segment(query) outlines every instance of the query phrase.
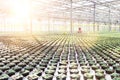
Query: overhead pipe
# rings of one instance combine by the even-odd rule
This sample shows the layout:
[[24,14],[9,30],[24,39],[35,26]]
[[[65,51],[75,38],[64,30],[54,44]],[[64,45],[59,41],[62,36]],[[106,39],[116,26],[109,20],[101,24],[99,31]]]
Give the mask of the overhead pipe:
[[96,24],[96,3],[94,3],[94,7],[93,18],[94,19],[93,22],[93,32],[95,32]]
[[72,14],[73,10],[73,6],[72,5],[73,1],[71,0],[70,1],[71,5],[70,18],[70,32],[72,35],[73,31],[73,20],[72,19],[73,15]]
[[109,6],[109,33],[111,30],[111,8]]

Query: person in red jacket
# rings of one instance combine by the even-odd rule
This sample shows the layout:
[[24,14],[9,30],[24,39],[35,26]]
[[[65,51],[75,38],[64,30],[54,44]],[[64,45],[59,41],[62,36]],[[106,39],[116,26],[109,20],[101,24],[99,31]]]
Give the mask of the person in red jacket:
[[78,33],[82,33],[82,31],[80,27],[78,30]]

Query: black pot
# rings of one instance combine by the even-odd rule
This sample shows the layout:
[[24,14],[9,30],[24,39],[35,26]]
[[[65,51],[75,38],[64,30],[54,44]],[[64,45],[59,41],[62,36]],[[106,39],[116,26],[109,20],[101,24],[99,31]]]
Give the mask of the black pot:
[[0,70],[4,71],[3,72],[10,69],[9,66],[3,66],[5,67],[0,67]]
[[52,60],[49,62],[53,63],[57,63],[59,61],[57,60]]
[[78,74],[71,74],[70,77],[71,79],[69,80],[80,80],[80,75]]
[[99,66],[95,65],[92,65],[92,69],[94,70],[99,69]]
[[5,64],[4,63],[0,63],[0,67],[3,67]]
[[104,70],[100,69],[95,70],[96,73],[100,73],[104,74]]
[[23,77],[20,77],[15,80],[23,80]]
[[40,66],[43,67],[47,67],[47,63],[40,63]]
[[38,80],[39,77],[36,75],[28,75],[28,80]]
[[107,69],[105,70],[107,74],[111,74],[115,72],[114,71],[113,69]]
[[77,61],[75,60],[70,60],[70,63],[77,63]]
[[82,63],[81,61],[80,66],[87,66],[87,63],[83,62]]
[[110,61],[108,62],[109,66],[113,66],[115,63],[111,61],[110,63]]
[[112,80],[120,80],[120,77],[115,77],[117,78],[113,78]]
[[2,74],[0,77],[0,80],[8,80],[9,78],[10,77],[6,74]]
[[56,70],[46,70],[45,73],[48,74],[54,75],[55,71]]
[[14,78],[11,79],[16,80],[23,80],[23,77],[20,73],[19,75],[15,75],[11,76]]
[[56,66],[48,66],[47,68],[52,70],[56,70]]
[[53,66],[57,66],[57,63],[51,63],[48,65]]
[[0,71],[0,75],[3,73],[1,69]]
[[85,73],[84,75],[84,79],[86,80],[91,79],[93,79],[93,75],[89,73]]
[[119,67],[120,67],[119,65],[114,65],[112,66],[114,70],[115,68],[115,70]]
[[120,77],[120,74],[116,73],[114,73],[112,74],[111,75],[112,80],[113,78]]
[[95,79],[98,80],[107,80],[104,78],[100,78],[102,79]]
[[36,69],[33,73],[37,75],[37,76],[41,76],[43,71],[39,69]]
[[23,70],[25,71],[21,71],[21,73],[25,78],[28,74],[29,76],[29,71],[27,70]]
[[15,66],[15,63],[10,63],[9,66],[11,68]]
[[30,63],[30,66],[35,67],[36,67],[37,64],[35,63]]
[[45,67],[40,66],[36,68],[39,69],[43,71],[44,71],[46,67]]
[[12,69],[15,70],[17,72],[18,72],[23,68],[21,67],[17,66]]
[[89,64],[90,66],[95,65],[97,64],[93,62],[89,62]]
[[104,69],[108,69],[110,67],[106,65],[101,65],[101,68]]
[[58,74],[56,78],[58,79],[56,80],[66,80],[66,76],[68,75],[62,74]]
[[79,74],[79,71],[76,69],[71,69],[70,72],[72,74]]
[[91,71],[88,69],[82,69],[81,72],[82,74],[89,73]]
[[117,67],[116,70],[116,72],[120,74],[120,67]]
[[114,60],[118,63],[120,63],[120,59],[118,59]]
[[72,69],[77,69],[79,67],[75,65],[70,65],[69,68]]
[[88,66],[82,66],[82,69],[90,69],[90,67]]
[[17,65],[23,68],[26,66],[26,63],[20,63]]
[[33,69],[33,67],[31,66],[27,66],[26,65],[25,70],[32,71]]
[[101,73],[96,73],[95,75],[98,80],[106,77],[105,76],[105,75]]
[[12,62],[16,64],[16,65],[21,61],[16,60]]
[[66,66],[68,64],[66,60],[65,62],[64,61],[60,62],[59,63],[60,67],[62,65]]
[[11,76],[15,74],[15,71],[11,69],[7,71],[6,70],[6,75],[7,73],[10,77]]
[[57,73],[62,74],[67,74],[67,71],[63,69],[61,69],[57,71],[59,72]]
[[43,79],[44,80],[52,80],[53,79],[53,75],[47,74],[46,74],[42,77]]
[[67,70],[67,66],[59,66],[59,69],[62,69]]

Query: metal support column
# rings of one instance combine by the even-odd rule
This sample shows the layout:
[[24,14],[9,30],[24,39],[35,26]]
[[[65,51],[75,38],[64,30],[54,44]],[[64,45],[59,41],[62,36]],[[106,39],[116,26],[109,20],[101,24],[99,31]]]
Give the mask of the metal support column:
[[32,0],[30,0],[30,5],[31,9],[30,14],[30,32],[32,35],[32,29],[33,25],[32,16]]
[[119,14],[119,18],[118,22],[119,28],[118,32],[120,32],[120,12]]
[[7,20],[5,16],[3,18],[3,30],[4,28],[3,32],[6,32],[6,28]]
[[52,19],[52,31],[54,34],[55,29],[54,31],[55,22],[55,19]]
[[65,32],[67,32],[67,20],[65,16]]
[[99,33],[99,28],[100,24],[98,21],[97,26],[97,30]]
[[119,33],[120,31],[120,21],[119,23]]
[[109,6],[109,33],[111,30],[111,8]]
[[95,27],[96,23],[96,4],[94,2],[94,7],[93,18],[94,19],[93,26],[93,32],[95,32],[96,25]]
[[32,16],[30,16],[30,32],[32,35],[32,29],[33,25],[32,20]]
[[48,33],[50,33],[50,18],[48,14]]
[[64,18],[63,22],[64,20],[64,27],[66,28],[64,28],[66,32],[67,30],[67,22],[65,13],[63,13]]
[[78,29],[77,34],[79,31],[79,26],[80,28],[79,24],[79,20],[78,20],[77,31]]
[[70,18],[70,32],[72,35],[73,31],[73,25],[72,16],[72,11],[73,11],[72,7],[73,9],[72,5],[73,1],[71,0],[71,5]]

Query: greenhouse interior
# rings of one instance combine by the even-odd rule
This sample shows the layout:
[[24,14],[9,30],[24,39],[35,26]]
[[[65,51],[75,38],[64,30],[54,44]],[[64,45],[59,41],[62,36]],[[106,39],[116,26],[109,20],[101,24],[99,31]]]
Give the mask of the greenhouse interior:
[[0,0],[0,80],[120,80],[120,0]]

